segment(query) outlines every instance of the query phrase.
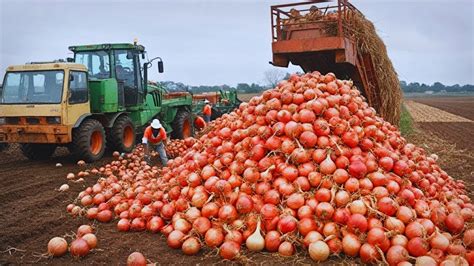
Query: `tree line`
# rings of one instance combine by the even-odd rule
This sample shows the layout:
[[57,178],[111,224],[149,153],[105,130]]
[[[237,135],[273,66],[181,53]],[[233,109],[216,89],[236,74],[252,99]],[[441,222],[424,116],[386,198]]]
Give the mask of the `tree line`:
[[409,93],[420,93],[428,91],[439,92],[474,92],[474,85],[467,84],[462,86],[458,84],[450,85],[452,86],[442,84],[441,82],[436,82],[431,85],[430,85],[423,83],[414,82],[408,83],[404,81],[400,81],[400,84],[403,91]]
[[[262,85],[254,83],[238,83],[235,87],[227,85],[220,85],[208,86],[204,85],[198,86],[189,86],[179,82],[167,81],[160,83],[170,91],[188,91],[196,94],[206,92],[217,92],[220,90],[236,90],[240,93],[258,93],[270,88],[274,86],[270,85]],[[474,92],[474,85],[467,84],[462,86],[458,84],[450,85],[445,85],[439,82],[436,82],[430,85],[424,83],[400,81],[400,84],[403,91],[407,93],[422,93],[427,91],[438,92],[446,92],[450,93],[455,92],[459,93],[462,92]]]

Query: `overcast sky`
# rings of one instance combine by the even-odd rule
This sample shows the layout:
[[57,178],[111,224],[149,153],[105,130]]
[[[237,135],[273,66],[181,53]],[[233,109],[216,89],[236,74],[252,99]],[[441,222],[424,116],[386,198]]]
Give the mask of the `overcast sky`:
[[[271,59],[270,4],[293,2],[288,0],[270,1],[227,0],[201,1],[168,0],[164,1],[103,1],[0,0],[0,68],[3,72],[8,65],[36,61],[63,58],[71,55],[67,49],[68,45],[120,42],[132,42],[135,37],[146,47],[150,56],[161,56],[165,64],[165,74],[152,74],[153,79],[178,81],[192,85],[215,85],[226,84],[235,85],[240,82],[264,83],[264,72],[272,67],[268,63]],[[401,80],[429,83],[439,81],[445,84],[474,84],[474,0],[442,1],[410,1],[352,0],[353,4],[361,10],[375,25],[387,45],[389,53]],[[296,66],[288,71],[299,71]]]

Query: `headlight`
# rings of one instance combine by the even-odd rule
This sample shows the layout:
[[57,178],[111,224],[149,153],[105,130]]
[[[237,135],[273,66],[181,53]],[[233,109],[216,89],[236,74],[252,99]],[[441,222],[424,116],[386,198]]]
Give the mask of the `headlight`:
[[61,118],[59,117],[47,117],[47,122],[50,124],[60,124],[61,122]]
[[6,124],[6,118],[4,117],[0,117],[0,125],[2,125]]

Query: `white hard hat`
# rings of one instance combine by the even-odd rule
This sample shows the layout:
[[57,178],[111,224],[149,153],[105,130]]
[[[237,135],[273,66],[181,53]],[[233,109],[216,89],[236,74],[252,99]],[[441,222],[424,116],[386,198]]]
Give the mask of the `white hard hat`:
[[209,100],[205,99],[204,101],[205,103],[209,103]]
[[151,124],[151,127],[155,129],[159,129],[163,127],[162,126],[159,120],[158,119],[154,119]]

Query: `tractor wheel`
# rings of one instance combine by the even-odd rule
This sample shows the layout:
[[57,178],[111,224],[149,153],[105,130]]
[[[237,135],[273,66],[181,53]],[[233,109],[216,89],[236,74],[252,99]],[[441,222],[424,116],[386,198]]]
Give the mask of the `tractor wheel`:
[[7,149],[8,147],[8,143],[0,143],[0,152],[1,152]]
[[107,142],[109,143],[110,149],[114,151],[125,152],[127,153],[132,151],[135,145],[136,134],[134,125],[131,119],[127,116],[121,116],[116,120],[107,137]]
[[211,121],[216,119],[222,116],[223,114],[219,109],[212,107],[211,120]]
[[22,152],[24,156],[31,160],[43,160],[47,159],[52,156],[56,148],[56,145],[52,144],[44,144],[30,143],[20,144],[20,149]]
[[191,114],[188,110],[184,109],[179,109],[174,120],[172,124],[172,130],[171,137],[174,139],[182,139],[193,136],[193,123],[192,119]]
[[85,121],[77,128],[73,129],[73,139],[72,143],[71,150],[74,156],[78,158],[83,159],[88,162],[96,161],[102,157],[104,153],[106,145],[105,131],[101,123],[96,120],[90,119]]

